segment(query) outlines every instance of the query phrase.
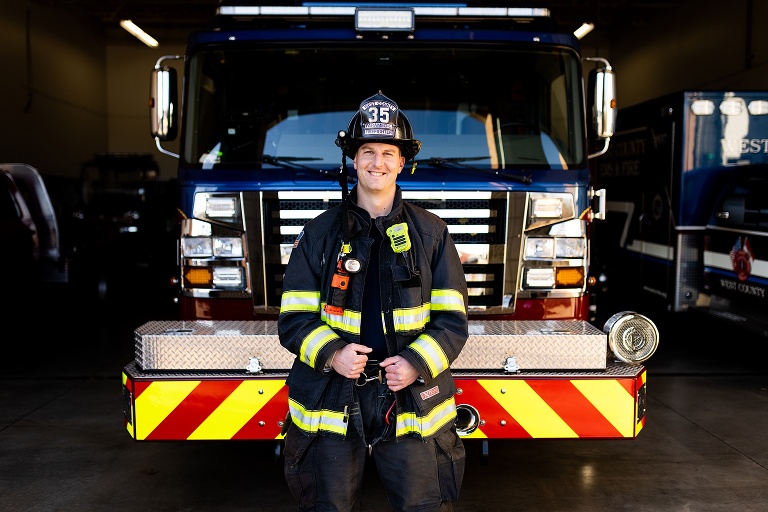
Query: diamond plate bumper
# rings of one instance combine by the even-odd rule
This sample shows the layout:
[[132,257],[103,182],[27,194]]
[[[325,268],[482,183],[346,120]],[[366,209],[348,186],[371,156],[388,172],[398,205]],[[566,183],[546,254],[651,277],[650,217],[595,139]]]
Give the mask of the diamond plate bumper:
[[[262,371],[288,371],[295,357],[279,344],[276,321],[150,321],[135,329],[135,363],[143,371],[165,371],[174,370],[197,371],[245,371],[255,373]],[[531,370],[605,370],[607,360],[607,335],[588,323],[581,321],[470,321],[467,344],[452,366],[452,370],[494,370],[504,373]]]

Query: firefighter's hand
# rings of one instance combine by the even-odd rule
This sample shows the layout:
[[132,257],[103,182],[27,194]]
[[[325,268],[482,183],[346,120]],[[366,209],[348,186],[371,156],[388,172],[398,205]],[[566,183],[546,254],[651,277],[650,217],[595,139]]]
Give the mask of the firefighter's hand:
[[400,356],[393,356],[383,360],[379,365],[385,368],[387,386],[392,391],[398,391],[403,389],[417,380],[419,376],[418,372],[407,360]]
[[373,348],[358,344],[349,344],[337,351],[333,357],[332,367],[336,373],[346,378],[355,379],[359,378],[365,367],[368,358],[366,354],[371,352]]

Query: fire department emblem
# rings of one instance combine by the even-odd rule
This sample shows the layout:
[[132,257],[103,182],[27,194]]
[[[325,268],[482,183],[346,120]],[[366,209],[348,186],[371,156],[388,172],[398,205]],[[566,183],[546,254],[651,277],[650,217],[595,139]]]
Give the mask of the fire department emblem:
[[747,237],[744,237],[743,242],[741,237],[738,237],[734,245],[729,254],[734,271],[741,282],[746,281],[751,272],[751,263],[755,258],[754,254],[750,245]]

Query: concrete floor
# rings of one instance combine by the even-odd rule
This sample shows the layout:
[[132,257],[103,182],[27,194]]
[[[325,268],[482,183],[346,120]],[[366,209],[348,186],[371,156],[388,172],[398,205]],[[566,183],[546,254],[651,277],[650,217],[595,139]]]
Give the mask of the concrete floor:
[[[271,442],[134,442],[123,428],[120,371],[133,357],[133,329],[148,319],[130,312],[130,306],[142,311],[141,303],[82,309],[77,302],[61,297],[45,308],[35,301],[40,314],[37,320],[23,321],[14,307],[7,318],[0,375],[0,509],[7,512],[78,512],[296,511],[285,482]],[[468,463],[458,511],[637,512],[765,512],[768,508],[768,385],[767,340],[706,321],[687,319],[671,328],[661,326],[661,346],[648,363],[647,425],[635,440],[527,440],[491,441],[488,458],[482,456],[479,441],[467,441]],[[368,512],[389,511],[374,468],[370,467],[361,510]]]

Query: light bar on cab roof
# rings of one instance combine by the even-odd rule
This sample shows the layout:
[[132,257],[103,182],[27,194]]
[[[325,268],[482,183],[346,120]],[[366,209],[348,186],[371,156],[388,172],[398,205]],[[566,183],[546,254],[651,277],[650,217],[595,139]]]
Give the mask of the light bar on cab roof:
[[751,115],[764,115],[768,114],[768,101],[762,100],[754,100],[749,102],[748,106],[748,110]]
[[[539,18],[551,16],[548,8],[502,7],[465,7],[460,5],[452,6],[448,5],[434,6],[417,5],[397,7],[392,4],[382,4],[380,9],[373,5],[358,7],[351,5],[317,5],[310,4],[303,6],[276,6],[236,5],[218,6],[217,15],[228,16],[343,16],[354,16],[358,11],[365,10],[369,12],[376,10],[380,16],[382,11],[391,12],[407,12],[411,11],[417,16],[448,17],[479,17]],[[373,27],[364,27],[369,29]]]
[[743,111],[744,101],[740,99],[726,99],[722,101],[719,107],[721,114],[728,116],[736,116],[740,115]]
[[414,31],[414,11],[411,9],[376,9],[358,8],[355,17],[355,27],[357,31],[376,30]]

